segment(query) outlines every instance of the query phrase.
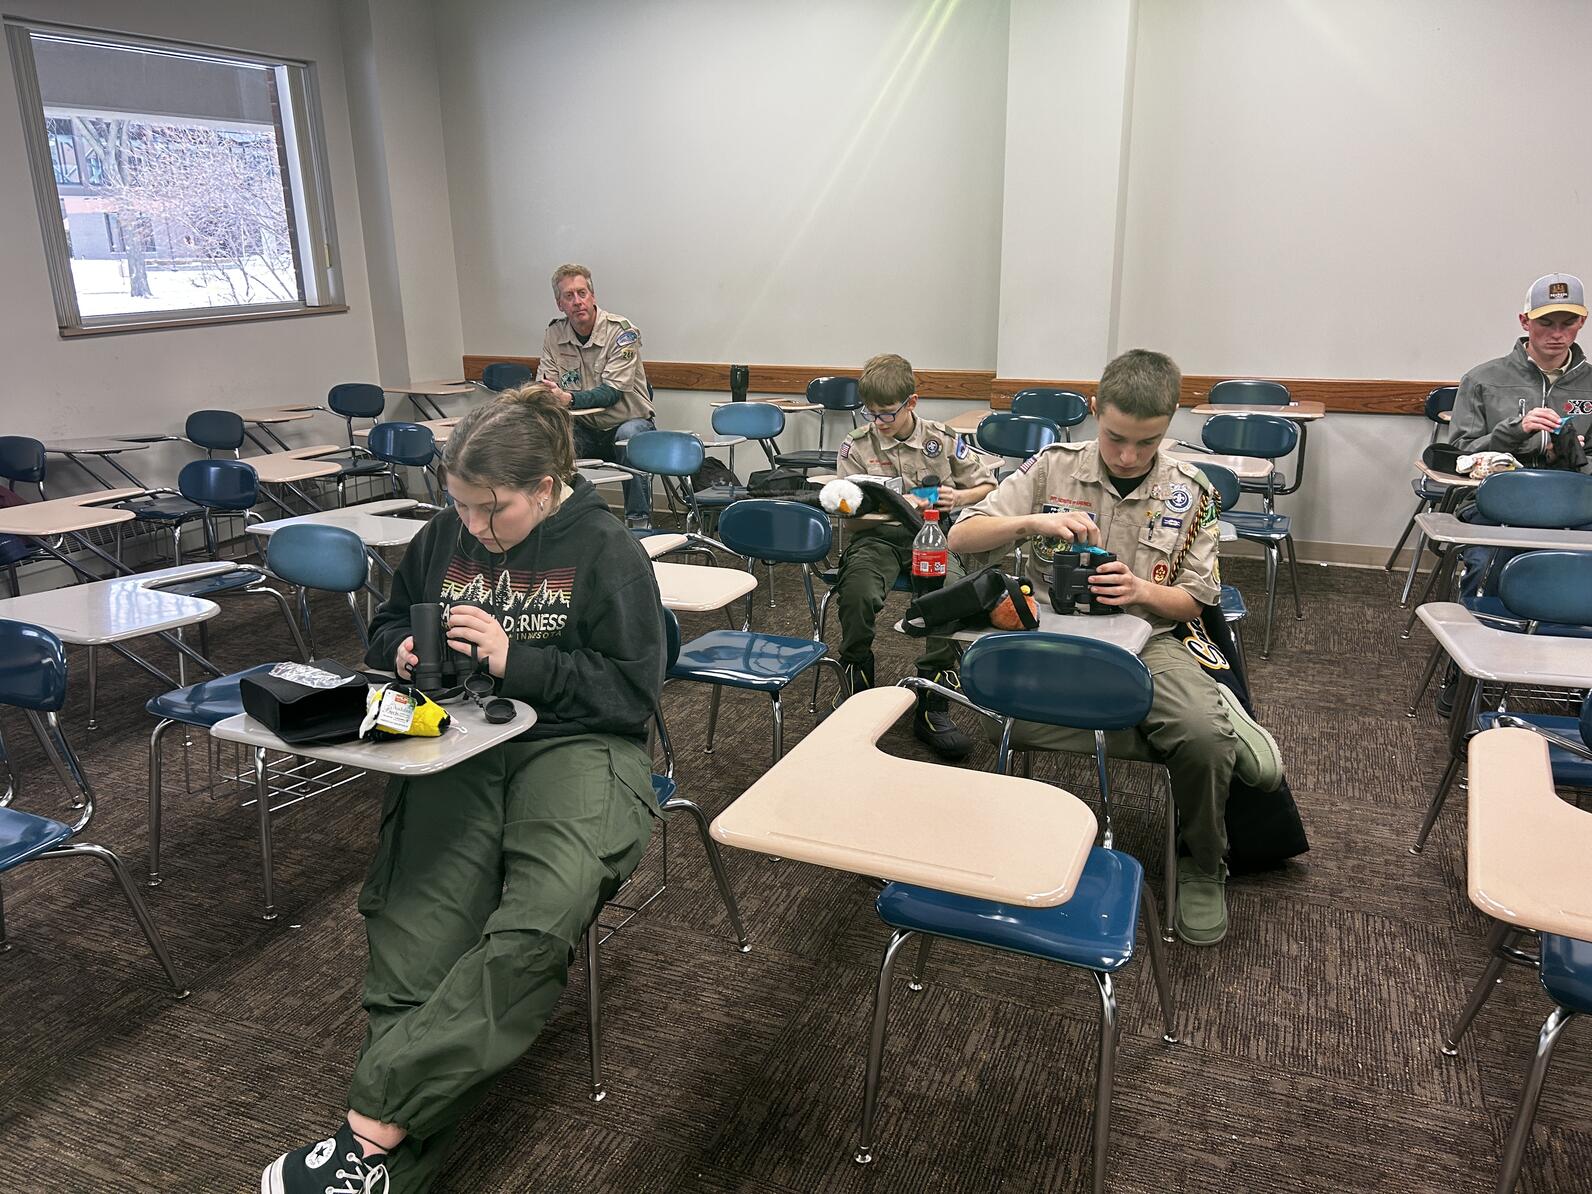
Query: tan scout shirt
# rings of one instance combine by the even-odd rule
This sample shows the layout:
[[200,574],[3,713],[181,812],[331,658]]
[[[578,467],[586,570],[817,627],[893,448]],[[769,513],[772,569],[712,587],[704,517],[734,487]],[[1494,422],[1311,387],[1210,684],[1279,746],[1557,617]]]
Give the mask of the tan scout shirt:
[[630,419],[653,417],[646,376],[640,355],[640,333],[627,319],[599,309],[591,335],[584,345],[576,337],[566,316],[552,320],[545,331],[537,380],[556,382],[561,388],[571,392],[592,389],[605,383],[620,391],[620,396],[612,405],[580,418],[594,428],[613,428]]
[[995,482],[991,458],[976,451],[952,429],[941,423],[914,415],[915,425],[911,434],[904,440],[897,440],[878,424],[870,423],[849,433],[837,452],[837,477],[867,474],[904,478],[908,490],[917,486],[925,475],[934,474],[952,488],[964,489]]
[[[1153,469],[1127,497],[1119,497],[1101,463],[1097,441],[1055,444],[1028,459],[991,494],[962,514],[965,519],[983,515],[1011,516],[1070,511],[1087,515],[1099,525],[1101,544],[1142,579],[1183,589],[1204,606],[1220,603],[1218,506],[1214,489],[1197,466],[1158,452]],[[1049,562],[1056,551],[1051,540],[1035,540],[1025,554],[1027,572],[1039,596],[1047,592]],[[1126,606],[1127,611],[1148,619],[1155,634],[1169,630],[1175,623],[1140,606]]]

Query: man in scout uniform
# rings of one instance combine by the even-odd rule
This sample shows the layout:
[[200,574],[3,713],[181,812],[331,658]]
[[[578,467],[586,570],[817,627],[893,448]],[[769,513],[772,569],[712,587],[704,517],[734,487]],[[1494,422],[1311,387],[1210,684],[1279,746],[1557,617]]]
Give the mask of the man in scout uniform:
[[[1089,586],[1102,603],[1120,607],[1151,622],[1152,636],[1140,654],[1155,682],[1149,716],[1135,729],[1106,735],[1109,754],[1162,762],[1168,767],[1185,856],[1179,859],[1176,932],[1191,945],[1215,945],[1227,932],[1225,806],[1233,771],[1260,788],[1275,787],[1283,773],[1274,741],[1197,662],[1172,630],[1180,623],[1199,620],[1202,606],[1219,604],[1217,498],[1200,469],[1159,451],[1178,401],[1181,374],[1168,356],[1134,349],[1107,365],[1093,405],[1099,432],[1098,441],[1055,444],[1027,460],[984,501],[968,510],[949,535],[950,547],[963,553],[1001,550],[1018,540],[1033,540],[1025,559],[1037,593],[1047,591],[1049,563],[1060,546],[1069,543],[1095,544],[1115,554],[1118,561],[1099,567]],[[1015,749],[1094,750],[1091,733],[1019,722],[1011,741]]]
[[[577,456],[624,463],[623,444],[635,433],[655,429],[650,392],[640,354],[640,333],[629,321],[598,307],[588,268],[577,264],[564,264],[552,276],[553,296],[563,316],[550,322],[545,333],[537,378],[574,411],[574,439]],[[627,524],[644,527],[650,524],[651,500],[650,479],[636,479],[623,482]]]
[[[1528,467],[1554,466],[1557,450],[1550,438],[1567,419],[1583,440],[1592,424],[1592,365],[1575,341],[1589,314],[1581,279],[1567,274],[1550,274],[1536,280],[1529,289],[1519,321],[1523,333],[1509,354],[1474,367],[1462,378],[1453,410],[1451,443],[1467,451],[1491,450],[1510,453]],[[1592,466],[1582,465],[1581,472],[1592,471]]]
[[[871,357],[863,369],[858,383],[866,425],[849,434],[837,451],[837,475],[842,478],[861,474],[902,479],[908,500],[927,507],[927,502],[910,495],[928,477],[938,478],[937,510],[949,511],[976,503],[994,489],[990,459],[973,450],[951,428],[916,415],[917,387],[910,363],[896,354]],[[841,658],[851,693],[871,686],[875,677],[873,646],[876,618],[898,578],[909,573],[914,532],[898,523],[869,522],[851,519],[852,537],[841,559],[835,594],[842,635]],[[948,715],[946,697],[920,692],[913,727],[915,735],[943,758],[959,761],[971,751],[973,743]],[[955,687],[959,645],[949,638],[929,638],[916,666],[918,674]],[[947,584],[963,574],[953,554],[948,557]]]

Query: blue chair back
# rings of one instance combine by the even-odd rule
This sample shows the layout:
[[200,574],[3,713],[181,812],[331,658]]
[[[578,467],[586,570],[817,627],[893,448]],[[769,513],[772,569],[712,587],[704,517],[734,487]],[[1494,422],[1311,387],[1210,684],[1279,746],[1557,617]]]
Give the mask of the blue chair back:
[[663,607],[666,648],[666,671],[673,668],[677,663],[681,645],[681,633],[677,616],[669,607]]
[[704,459],[704,451],[701,441],[690,433],[678,431],[646,431],[637,433],[625,442],[625,463],[631,467],[662,476],[685,477],[692,476],[700,470]]
[[1533,551],[1514,557],[1503,566],[1497,592],[1504,606],[1513,616],[1539,622],[1573,626],[1592,626],[1592,553],[1557,551]]
[[1222,512],[1232,510],[1240,500],[1241,490],[1239,479],[1230,469],[1219,465],[1195,462],[1215,488]]
[[431,429],[411,422],[396,421],[376,424],[369,432],[366,446],[372,455],[385,462],[409,467],[424,468],[433,463],[436,455],[435,441]]
[[1137,656],[1117,646],[1094,639],[1044,632],[1013,632],[984,635],[966,648],[959,671],[963,693],[974,703],[1004,717],[1086,730],[1116,730],[1137,726],[1148,714],[1153,696],[1153,682],[1149,670]]
[[1242,379],[1222,381],[1213,386],[1208,395],[1208,403],[1219,405],[1261,405],[1288,406],[1292,396],[1286,387],[1276,381]]
[[754,440],[765,440],[772,439],[783,433],[785,424],[784,412],[778,407],[768,403],[738,402],[715,408],[711,417],[711,425],[715,433],[722,435],[738,435]]
[[209,450],[238,451],[245,440],[245,425],[243,419],[232,410],[198,410],[189,415],[185,423],[185,438],[196,445]]
[[1592,748],[1592,692],[1584,701],[1581,710],[1579,722],[1580,733],[1584,743]]
[[745,499],[725,508],[720,515],[717,529],[720,540],[738,555],[761,561],[805,564],[818,562],[828,555],[832,541],[832,528],[828,516],[818,508],[794,501],[774,499]]
[[1442,413],[1451,412],[1457,397],[1457,386],[1444,386],[1433,389],[1425,399],[1424,408],[1425,417],[1435,423],[1440,421],[1439,417]]
[[1251,413],[1211,415],[1202,428],[1202,439],[1205,446],[1215,453],[1273,459],[1284,457],[1294,451],[1299,439],[1298,426],[1290,420],[1275,416]]
[[1033,455],[1054,443],[1061,437],[1059,427],[1048,419],[1010,412],[996,412],[985,418],[978,426],[975,437],[978,447],[988,453],[1004,457],[1025,458]]
[[1013,396],[1011,410],[1013,414],[1031,415],[1046,419],[1063,429],[1078,425],[1088,416],[1089,411],[1087,399],[1079,393],[1062,389],[1046,387],[1023,389]]
[[1487,477],[1477,489],[1475,497],[1478,513],[1496,525],[1545,529],[1568,529],[1592,524],[1592,476],[1560,470],[1529,469],[1504,472]]
[[66,659],[62,643],[55,634],[39,626],[11,620],[0,620],[0,705],[42,712],[58,712],[65,704],[67,680]]
[[819,404],[832,411],[853,412],[862,406],[857,378],[837,376],[817,377],[809,382],[806,389],[807,402]]
[[532,370],[524,364],[515,362],[494,362],[485,366],[482,371],[481,382],[484,387],[494,391],[501,391],[530,382],[534,375]]
[[251,509],[258,499],[258,480],[254,468],[244,461],[204,459],[190,462],[183,467],[178,476],[178,491],[188,500],[210,509],[240,511]]
[[376,419],[383,413],[385,406],[385,393],[379,385],[368,383],[344,383],[333,386],[328,393],[328,407],[335,413],[345,418],[363,418]]
[[28,437],[16,436],[0,436],[0,476],[12,482],[43,483],[46,471],[46,453],[42,442]]
[[293,523],[278,529],[269,537],[266,555],[266,566],[271,573],[295,585],[332,592],[351,593],[358,591],[366,582],[369,562],[364,545],[358,534],[347,528],[327,524]]

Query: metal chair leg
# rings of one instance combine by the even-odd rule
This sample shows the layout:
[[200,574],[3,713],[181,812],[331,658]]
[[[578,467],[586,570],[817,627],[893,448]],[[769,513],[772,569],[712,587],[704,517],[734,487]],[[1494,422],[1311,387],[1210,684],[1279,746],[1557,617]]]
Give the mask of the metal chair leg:
[[11,948],[6,936],[4,913],[3,885],[0,885],[0,953],[8,952]]
[[1302,609],[1297,571],[1297,565],[1295,544],[1290,533],[1284,539],[1284,544],[1287,549],[1292,593],[1296,611],[1296,620],[1303,620]]
[[912,975],[908,984],[908,988],[916,993],[924,990],[926,969],[932,948],[933,936],[924,933],[920,938],[919,948],[915,961]]
[[751,949],[740,915],[737,903],[727,877],[717,843],[711,837],[708,820],[702,809],[689,799],[677,796],[672,798],[661,806],[665,813],[683,809],[690,815],[696,827],[709,861],[713,875],[733,927],[739,952],[746,953]]
[[1406,716],[1410,718],[1416,718],[1418,706],[1444,653],[1441,646],[1434,644],[1417,689],[1409,707],[1406,712]]
[[1498,1194],[1512,1194],[1519,1176],[1541,1092],[1558,1038],[1564,1027],[1577,1014],[1557,1004],[1545,1021],[1539,1033],[1538,1042],[1522,1091],[1521,1098],[1501,1162],[1497,1188]]
[[1095,756],[1097,771],[1097,780],[1101,798],[1102,810],[1101,822],[1102,834],[1101,845],[1108,849],[1113,847],[1114,836],[1111,811],[1106,749],[1103,730],[1094,730]]
[[1114,1067],[1118,1033],[1117,1010],[1112,981],[1109,973],[1091,972],[1096,980],[1101,1000],[1099,1056],[1097,1078],[1095,1118],[1093,1141],[1093,1167],[1091,1187],[1095,1194],[1105,1194],[1111,1105],[1114,1082]]
[[56,847],[39,857],[46,858],[81,856],[98,858],[109,867],[120,885],[124,895],[151,949],[170,982],[175,998],[184,1000],[190,993],[179,979],[158,929],[150,916],[141,896],[120,860],[112,851],[100,845],[87,843],[72,843]]
[[274,903],[272,842],[266,750],[256,746],[253,750],[258,828],[261,852],[263,904],[262,919],[266,921],[274,921],[278,915]]
[[1269,658],[1273,629],[1277,576],[1280,550],[1275,543],[1265,544],[1266,560],[1267,611],[1263,643],[1262,659]]
[[885,947],[875,991],[872,1024],[866,1070],[864,1100],[860,1142],[854,1155],[856,1164],[870,1164],[874,1158],[873,1138],[875,1117],[888,1019],[890,988],[896,958],[902,945],[914,935],[911,931],[896,930]]
[[587,1022],[590,1068],[590,1100],[599,1103],[607,1096],[603,1073],[601,1038],[601,993],[599,967],[599,921],[595,916],[586,931],[586,961],[588,988]]
[[1399,553],[1415,527],[1416,516],[1425,510],[1425,501],[1418,501],[1415,511],[1408,520],[1399,538],[1395,544],[1384,566],[1385,571],[1391,571]]
[[714,748],[714,740],[723,690],[721,685],[714,685],[711,692],[706,744],[703,753],[712,755]]
[[1174,938],[1172,927],[1176,920],[1177,900],[1177,856],[1178,822],[1176,804],[1170,789],[1170,780],[1168,776],[1168,788],[1166,800],[1166,829],[1164,851],[1164,877],[1166,920],[1163,939],[1170,943]]
[[[1409,848],[1409,853],[1418,855],[1422,853],[1428,837],[1440,814],[1450,789],[1463,762],[1463,756],[1455,754],[1450,760],[1426,813],[1415,841]],[[1456,707],[1455,716],[1459,713]]]
[[159,873],[162,820],[162,746],[165,733],[176,723],[171,719],[164,719],[157,724],[151,735],[149,746],[148,769],[148,815],[149,837],[147,852],[147,867],[146,884],[152,887],[162,883]]
[[1441,1052],[1446,1056],[1457,1056],[1460,1043],[1469,1027],[1493,993],[1508,961],[1505,951],[1516,931],[1513,927],[1505,922],[1495,922],[1489,934],[1487,943],[1489,958],[1481,976],[1473,987],[1461,1013],[1444,1037]]
[[98,648],[91,644],[86,647],[86,663],[88,698],[88,716],[87,727],[90,731],[97,730]]
[[[1163,930],[1152,892],[1147,883],[1141,883],[1141,904],[1147,921],[1146,934],[1153,975],[1163,1016],[1164,1031],[1162,1039],[1166,1044],[1177,1044],[1179,1039],[1176,1033],[1174,1011],[1164,942],[1171,939],[1171,935]],[[1169,908],[1168,925],[1172,914]]]
[[784,722],[782,703],[779,692],[774,692],[771,696],[772,722],[772,762],[777,763],[782,758],[783,752]]
[[1420,561],[1427,542],[1426,534],[1422,531],[1417,537],[1411,562],[1402,588],[1400,600],[1400,608],[1407,607],[1409,599],[1419,568]]

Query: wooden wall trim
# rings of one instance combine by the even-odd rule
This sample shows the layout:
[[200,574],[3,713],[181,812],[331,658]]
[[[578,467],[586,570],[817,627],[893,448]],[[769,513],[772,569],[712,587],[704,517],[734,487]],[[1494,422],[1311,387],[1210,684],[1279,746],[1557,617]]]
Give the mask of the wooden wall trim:
[[[1287,386],[1295,399],[1321,401],[1329,412],[1402,415],[1419,415],[1428,392],[1451,381],[1365,379],[1275,378]],[[990,403],[996,409],[1008,409],[1013,395],[1024,388],[1043,386],[1070,389],[1092,397],[1097,381],[1005,378],[984,370],[918,370],[921,397]],[[729,393],[729,363],[646,361],[647,376],[656,389]],[[836,374],[857,374],[858,367],[750,364],[751,391],[763,394],[802,394],[811,378]],[[538,357],[503,355],[467,355],[463,358],[465,378],[478,381],[484,365],[496,361],[521,362],[535,370]],[[1185,375],[1179,402],[1184,406],[1198,405],[1222,376]]]

